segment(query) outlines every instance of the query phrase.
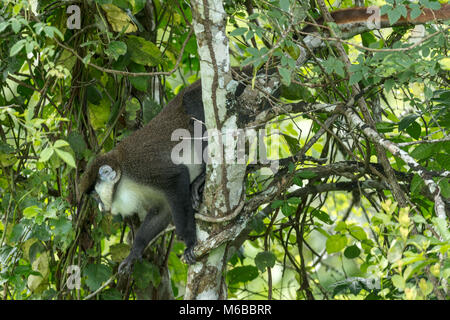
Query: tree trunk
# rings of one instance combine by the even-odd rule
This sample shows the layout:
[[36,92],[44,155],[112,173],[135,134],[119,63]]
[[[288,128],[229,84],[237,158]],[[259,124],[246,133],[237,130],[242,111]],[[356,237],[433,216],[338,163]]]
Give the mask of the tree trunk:
[[[227,133],[236,132],[237,126],[237,116],[227,111],[227,95],[236,87],[231,79],[228,39],[226,33],[227,17],[221,1],[207,0],[192,1],[193,23],[197,39],[202,83],[202,95],[204,106],[206,127],[208,131],[208,147],[210,158],[208,162],[202,214],[216,218],[227,216],[243,201],[240,197],[244,194],[242,186],[245,173],[245,164],[236,164],[235,160],[237,140]],[[227,260],[227,243],[225,242],[208,252],[194,265],[189,268],[185,299],[226,299],[227,293],[223,276]],[[205,241],[210,234],[219,232],[222,225],[215,223],[199,223],[197,225],[197,237],[199,242]]]

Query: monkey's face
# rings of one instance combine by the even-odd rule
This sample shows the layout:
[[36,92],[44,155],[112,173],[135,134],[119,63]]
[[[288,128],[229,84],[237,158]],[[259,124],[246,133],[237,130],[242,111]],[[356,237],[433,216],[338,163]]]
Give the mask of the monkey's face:
[[105,212],[111,211],[111,205],[112,205],[115,186],[120,179],[120,172],[113,169],[108,165],[102,165],[99,169],[97,181],[95,186],[95,190],[90,195],[98,202],[100,211]]

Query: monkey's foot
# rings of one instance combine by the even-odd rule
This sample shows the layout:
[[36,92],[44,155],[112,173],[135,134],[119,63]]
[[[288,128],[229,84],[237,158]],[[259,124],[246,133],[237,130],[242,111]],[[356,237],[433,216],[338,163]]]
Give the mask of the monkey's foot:
[[193,246],[189,248],[187,248],[184,252],[184,260],[185,260],[187,264],[192,264],[196,263],[196,257],[194,253],[194,248]]
[[191,187],[191,200],[194,211],[198,212],[202,201],[204,186],[205,184],[206,172],[204,171],[192,182]]
[[119,274],[129,274],[132,272],[134,264],[136,261],[142,259],[139,256],[132,253],[130,253],[127,258],[123,261],[121,263],[119,266],[118,271]]

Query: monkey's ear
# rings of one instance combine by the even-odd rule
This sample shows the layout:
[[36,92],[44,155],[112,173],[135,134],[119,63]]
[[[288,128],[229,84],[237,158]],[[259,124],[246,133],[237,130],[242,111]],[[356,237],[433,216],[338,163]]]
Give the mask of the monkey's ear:
[[111,166],[107,165],[102,165],[99,169],[98,175],[99,173],[99,177],[102,181],[109,182],[115,182],[119,180],[120,176],[120,171],[115,171]]

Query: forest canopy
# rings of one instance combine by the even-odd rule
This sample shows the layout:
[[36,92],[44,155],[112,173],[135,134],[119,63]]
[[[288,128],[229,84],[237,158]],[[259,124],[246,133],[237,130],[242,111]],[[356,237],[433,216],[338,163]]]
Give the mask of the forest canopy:
[[[279,300],[390,299],[448,300],[449,296],[450,141],[449,32],[450,6],[444,1],[388,1],[202,0],[85,0],[63,1],[39,0],[3,0],[0,9],[0,298],[7,299],[275,299]],[[247,163],[208,165],[202,206],[197,221],[196,265],[189,266],[181,259],[185,246],[170,227],[149,245],[144,259],[136,263],[130,276],[117,274],[117,268],[130,250],[129,235],[134,231],[134,223],[99,211],[93,200],[80,207],[78,183],[87,165],[97,154],[110,151],[126,137],[152,120],[172,98],[201,78],[207,129],[264,133],[246,140]],[[266,163],[251,160],[261,149]]]

